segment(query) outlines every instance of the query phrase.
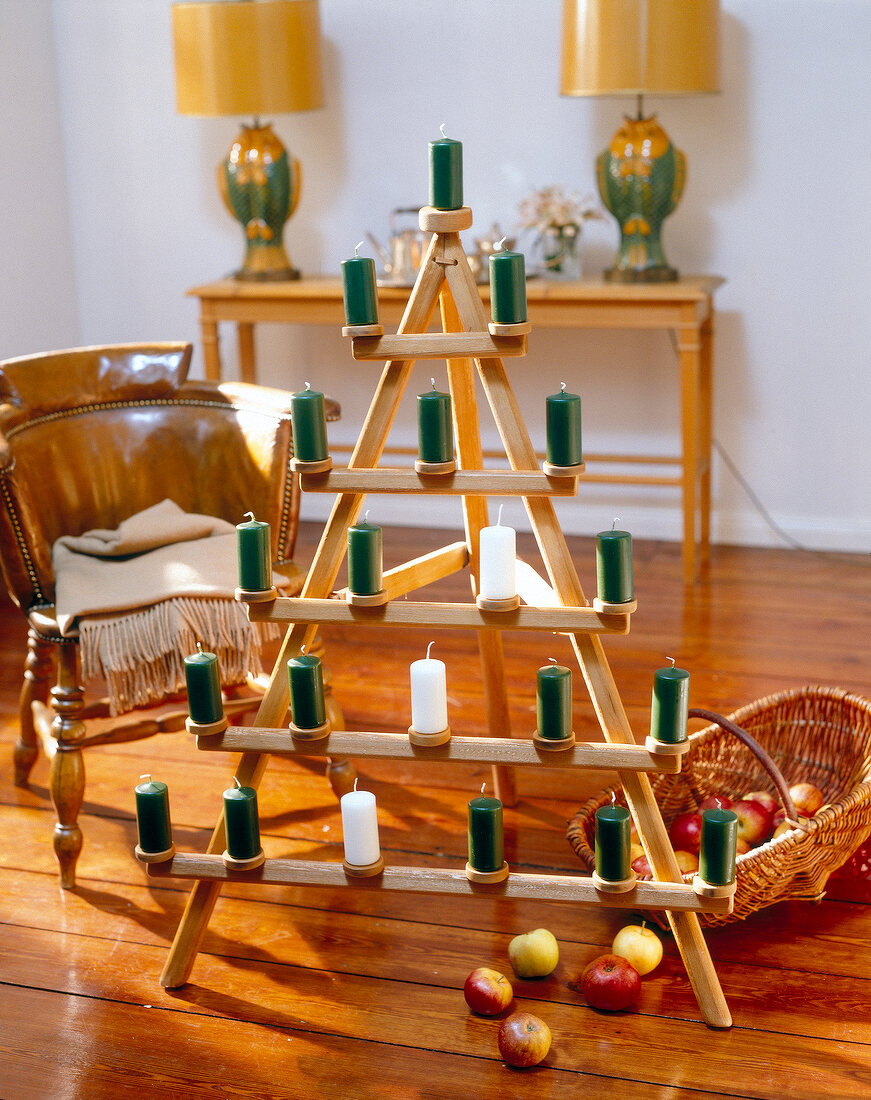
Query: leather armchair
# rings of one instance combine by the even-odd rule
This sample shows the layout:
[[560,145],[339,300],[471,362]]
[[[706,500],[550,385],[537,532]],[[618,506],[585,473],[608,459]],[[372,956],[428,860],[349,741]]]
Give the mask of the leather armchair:
[[[291,473],[292,442],[288,393],[245,383],[187,381],[192,349],[189,343],[88,347],[0,361],[0,563],[8,591],[28,620],[28,648],[20,706],[20,735],[15,751],[15,782],[24,787],[37,756],[40,736],[52,758],[50,793],[58,815],[54,841],[64,887],[73,887],[82,838],[77,818],[84,795],[83,748],[116,740],[131,740],[182,726],[185,713],[138,721],[89,736],[85,719],[107,713],[104,702],[86,706],[78,675],[75,639],[61,638],[54,614],[53,542],[61,535],[77,535],[94,528],[115,529],[126,518],[170,496],[183,511],[213,515],[237,524],[248,510],[271,523],[273,561],[287,576],[302,578],[292,559],[298,524],[299,482]],[[338,406],[330,402],[327,416],[338,418]],[[50,681],[56,666],[57,681],[49,699]]]

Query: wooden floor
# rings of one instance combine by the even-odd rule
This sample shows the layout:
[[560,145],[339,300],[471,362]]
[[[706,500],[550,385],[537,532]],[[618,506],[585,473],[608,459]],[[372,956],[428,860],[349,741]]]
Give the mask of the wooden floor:
[[[610,1015],[590,1009],[572,985],[587,961],[607,950],[626,914],[543,903],[385,895],[369,890],[232,886],[222,895],[188,987],[166,993],[157,983],[188,892],[182,881],[150,885],[131,853],[135,842],[132,787],[147,770],[170,785],[176,842],[182,850],[203,850],[233,770],[231,758],[197,752],[187,734],[90,751],[78,889],[62,893],[55,878],[47,761],[39,760],[27,791],[12,786],[11,759],[23,631],[18,612],[0,603],[0,733],[4,764],[0,772],[0,1095],[7,1100],[213,1097],[443,1098],[740,1096],[871,1097],[871,882],[836,875],[822,904],[790,902],[706,935],[735,1021],[732,1030],[718,1032],[702,1024],[683,967],[667,934],[664,963],[647,979],[635,1010]],[[639,608],[630,636],[606,639],[605,647],[636,735],[646,732],[652,670],[671,655],[692,672],[692,703],[726,713],[763,695],[808,683],[841,686],[871,696],[871,571],[867,557],[717,547],[706,582],[685,590],[677,544],[639,543],[634,557]],[[389,863],[458,867],[465,861],[465,805],[489,773],[482,766],[363,763],[362,783],[378,795],[382,846]],[[561,959],[555,974],[541,982],[515,982],[516,1004],[545,1018],[555,1037],[546,1063],[528,1072],[509,1069],[497,1054],[496,1022],[469,1015],[461,991],[466,974],[480,964],[507,970],[510,937],[540,925],[550,928],[560,941]],[[404,730],[408,723],[407,665],[422,654],[428,636],[331,629],[323,633],[336,690],[351,728]],[[583,798],[607,785],[611,777],[526,770],[519,777],[520,801],[506,813],[506,856],[517,870],[580,870],[564,831]],[[267,854],[341,859],[338,810],[320,767],[273,759],[260,793]],[[570,658],[564,639],[505,636],[514,733],[527,736],[534,724],[533,670],[549,656]],[[473,639],[459,631],[436,640],[448,668],[453,731],[485,731]],[[456,537],[436,532],[389,532],[387,554],[397,562]],[[588,701],[576,688],[575,727],[582,737],[598,736]],[[589,539],[570,542],[586,588],[595,574]],[[309,557],[318,531],[304,525],[299,558]],[[442,591],[465,599],[465,581],[459,577]]]

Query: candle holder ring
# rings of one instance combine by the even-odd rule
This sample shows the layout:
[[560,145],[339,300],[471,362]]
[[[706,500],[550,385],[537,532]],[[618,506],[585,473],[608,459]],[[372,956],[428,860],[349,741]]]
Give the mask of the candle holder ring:
[[274,602],[278,596],[277,588],[273,585],[271,588],[262,590],[250,590],[237,587],[234,591],[235,598],[238,602],[248,604],[257,604]]
[[489,872],[480,871],[474,868],[467,862],[465,869],[466,878],[471,882],[476,884],[485,885],[501,883],[508,878],[510,871],[507,861],[503,861],[502,867],[495,871]]
[[309,728],[302,728],[297,726],[291,721],[288,728],[294,740],[305,741],[319,741],[328,737],[332,731],[331,723],[328,720],[318,726]]
[[342,328],[342,336],[351,338],[373,336],[382,336],[384,333],[383,325],[376,323],[371,324],[351,325],[347,325]]
[[559,738],[548,738],[541,735],[537,729],[532,733],[532,741],[538,749],[550,752],[554,752],[565,751],[574,748],[576,741],[575,732],[571,731],[568,736]]
[[428,734],[419,732],[412,726],[408,726],[408,733],[409,741],[414,745],[421,747],[435,747],[446,743],[451,740],[452,733],[449,725],[443,730]]
[[262,848],[255,856],[246,858],[239,858],[233,857],[226,849],[222,854],[222,859],[225,866],[228,870],[235,870],[242,871],[255,869],[263,865],[266,858],[265,853]]
[[355,593],[349,590],[345,590],[345,599],[346,603],[352,606],[368,607],[375,606],[382,606],[390,601],[390,597],[388,591],[382,588],[379,592],[371,594],[363,594]]
[[382,874],[384,870],[384,862],[383,857],[379,855],[378,860],[366,865],[360,865],[352,864],[345,860],[342,865],[346,875],[353,878],[368,878],[377,876]]
[[695,875],[692,880],[692,887],[694,891],[698,896],[706,898],[714,898],[733,897],[737,889],[737,879],[727,884],[712,884],[707,882],[698,875]]
[[560,478],[573,477],[577,477],[585,471],[585,464],[582,462],[568,466],[556,465],[543,460],[541,468],[544,474],[549,477],[556,477]]
[[470,207],[463,206],[452,209],[441,209],[430,206],[423,206],[419,212],[419,227],[423,232],[446,233],[453,233],[471,228],[473,221],[473,215]]
[[622,602],[614,602],[604,601],[595,596],[592,602],[592,606],[595,611],[601,614],[612,615],[625,615],[634,613],[637,609],[637,598]]
[[663,742],[647,734],[645,741],[645,748],[654,755],[663,756],[679,756],[684,754],[689,751],[691,744],[689,738],[676,742]]
[[480,595],[476,597],[476,605],[481,611],[502,612],[510,612],[518,609],[520,605],[520,597],[518,593],[512,596],[504,599],[497,599],[487,598]]
[[620,894],[629,892],[635,888],[637,881],[637,877],[635,872],[630,869],[630,875],[626,879],[620,880],[609,880],[601,878],[595,871],[592,872],[591,877],[597,892],[609,894]]
[[503,336],[518,336],[525,335],[531,332],[532,328],[532,324],[528,321],[516,322],[498,322],[492,321],[488,323],[488,330],[491,335],[496,337]]
[[303,474],[320,474],[327,473],[332,470],[333,464],[331,456],[325,458],[320,460],[313,460],[309,461],[296,458],[291,459],[290,466],[292,472]]
[[140,862],[148,864],[166,862],[173,858],[176,853],[176,847],[174,843],[171,843],[168,849],[158,853],[144,851],[138,844],[135,847],[135,853],[136,857]]
[[432,462],[416,459],[414,463],[414,468],[417,473],[424,475],[444,475],[456,472],[456,462],[453,458],[443,462]]
[[216,721],[209,723],[199,723],[188,717],[185,721],[185,727],[188,733],[198,736],[208,737],[216,735],[225,731],[229,725],[229,720],[226,715],[222,715],[222,717]]

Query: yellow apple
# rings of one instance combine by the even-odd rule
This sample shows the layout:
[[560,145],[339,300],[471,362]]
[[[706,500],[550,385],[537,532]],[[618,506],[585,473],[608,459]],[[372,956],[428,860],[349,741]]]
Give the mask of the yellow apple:
[[659,937],[643,923],[639,925],[629,925],[622,928],[615,937],[612,946],[612,952],[627,959],[640,975],[648,974],[658,966],[663,956],[663,948]]
[[545,977],[553,972],[559,960],[559,950],[557,941],[551,932],[543,927],[517,936],[511,940],[508,950],[509,959],[517,977],[524,979]]

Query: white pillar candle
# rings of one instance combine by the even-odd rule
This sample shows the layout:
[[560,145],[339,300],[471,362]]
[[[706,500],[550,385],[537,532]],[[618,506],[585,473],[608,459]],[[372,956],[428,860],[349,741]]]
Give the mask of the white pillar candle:
[[444,662],[429,656],[430,649],[434,643],[430,643],[427,650],[427,657],[412,663],[410,667],[411,702],[411,727],[419,734],[434,734],[445,730],[448,726],[446,680],[446,670]]
[[376,801],[373,793],[355,790],[342,796],[340,804],[341,810],[345,858],[346,862],[354,866],[367,866],[377,861],[380,856]]
[[496,526],[481,528],[479,553],[480,569],[480,597],[490,600],[505,600],[516,596],[516,534],[513,528],[502,526],[500,521]]

